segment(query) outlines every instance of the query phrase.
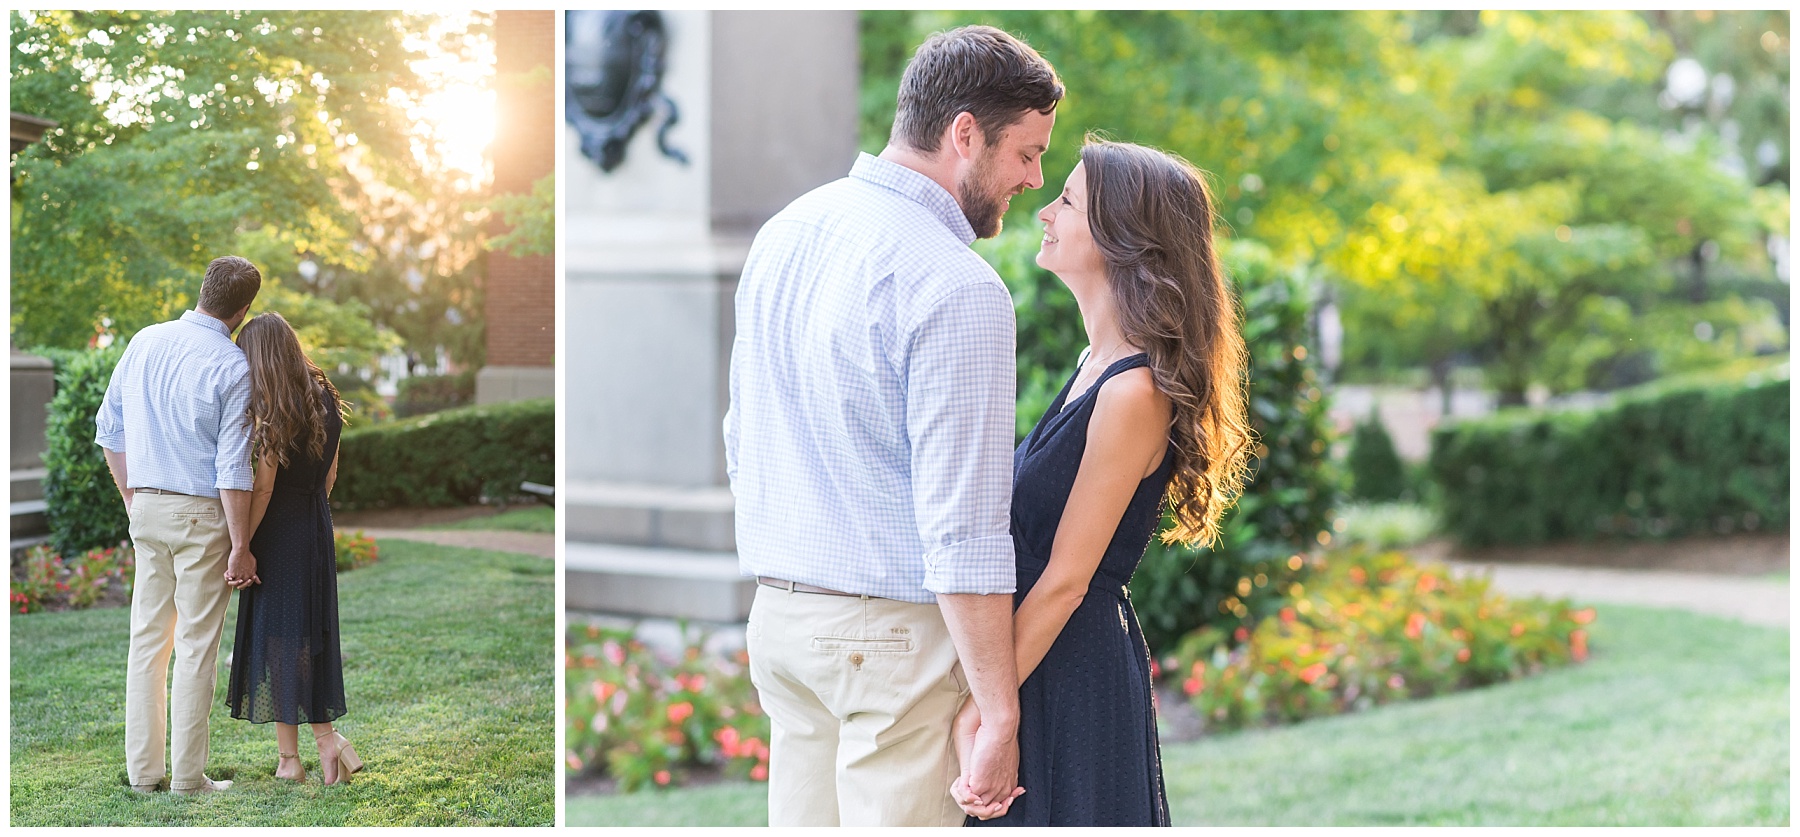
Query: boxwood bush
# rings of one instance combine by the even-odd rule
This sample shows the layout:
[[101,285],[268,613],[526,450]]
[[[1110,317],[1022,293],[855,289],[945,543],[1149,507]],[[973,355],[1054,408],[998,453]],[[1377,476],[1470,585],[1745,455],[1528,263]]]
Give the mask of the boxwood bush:
[[129,538],[127,513],[104,457],[103,449],[95,442],[95,419],[113,370],[123,352],[123,345],[99,350],[35,350],[56,364],[56,392],[47,408],[47,448],[43,458],[47,473],[44,484],[51,543],[55,553],[76,556],[96,547],[109,547]]
[[[1341,495],[1340,480],[1327,455],[1331,432],[1325,395],[1308,342],[1315,287],[1306,273],[1278,268],[1267,249],[1252,242],[1221,241],[1221,257],[1237,288],[1244,315],[1244,334],[1251,356],[1249,413],[1259,439],[1252,462],[1253,480],[1227,517],[1217,548],[1193,550],[1153,540],[1129,588],[1151,648],[1167,648],[1182,635],[1204,625],[1249,625],[1281,607],[1280,594],[1304,567],[1300,553],[1329,542],[1331,514]],[[1054,275],[1034,265],[1037,237],[1013,232],[978,246],[1012,289],[1018,321],[1019,384],[1018,420],[1021,436],[1041,416],[1067,379],[1086,340],[1075,301]]]
[[459,408],[368,427],[346,429],[341,440],[338,479],[332,495],[333,507],[344,510],[395,507],[436,507],[464,505],[517,498],[521,481],[554,482],[555,450],[555,408],[553,398]]
[[1789,384],[1786,366],[1734,382],[1649,387],[1623,392],[1613,404],[1597,409],[1550,412],[1512,411],[1443,426],[1434,431],[1430,467],[1442,490],[1442,518],[1445,529],[1467,545],[1516,544],[1603,537],[1652,538],[1784,529],[1789,521]]
[[1353,495],[1358,499],[1374,501],[1393,501],[1402,499],[1408,488],[1405,470],[1390,436],[1381,420],[1378,408],[1374,408],[1365,420],[1357,422],[1352,432],[1350,445],[1346,460],[1351,477]]

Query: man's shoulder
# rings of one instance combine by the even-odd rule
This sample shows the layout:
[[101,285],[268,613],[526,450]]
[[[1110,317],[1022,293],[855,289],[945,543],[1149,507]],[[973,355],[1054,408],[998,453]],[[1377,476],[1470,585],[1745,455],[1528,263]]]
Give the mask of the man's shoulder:
[[181,357],[185,363],[192,363],[204,368],[217,369],[234,378],[248,373],[248,363],[242,351],[230,337],[200,325],[178,319],[154,324],[141,329],[126,343],[126,356],[143,356],[148,353],[173,354]]

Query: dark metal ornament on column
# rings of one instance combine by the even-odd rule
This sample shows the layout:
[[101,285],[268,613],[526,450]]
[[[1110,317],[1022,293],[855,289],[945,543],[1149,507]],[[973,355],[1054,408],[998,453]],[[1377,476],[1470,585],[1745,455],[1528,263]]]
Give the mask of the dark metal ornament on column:
[[610,172],[622,164],[630,139],[661,110],[665,114],[657,133],[657,145],[663,155],[686,166],[688,155],[669,144],[668,133],[679,121],[679,106],[660,89],[670,40],[661,14],[653,10],[570,11],[566,12],[566,119],[580,134],[582,154],[598,163],[603,171]]

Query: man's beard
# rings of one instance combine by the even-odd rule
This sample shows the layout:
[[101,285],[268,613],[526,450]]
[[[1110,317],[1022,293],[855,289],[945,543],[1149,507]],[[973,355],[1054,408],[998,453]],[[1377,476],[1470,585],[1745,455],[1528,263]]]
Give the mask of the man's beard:
[[993,183],[994,177],[993,155],[997,151],[989,151],[978,158],[969,174],[957,183],[959,204],[977,239],[994,238],[1000,232],[1008,194]]

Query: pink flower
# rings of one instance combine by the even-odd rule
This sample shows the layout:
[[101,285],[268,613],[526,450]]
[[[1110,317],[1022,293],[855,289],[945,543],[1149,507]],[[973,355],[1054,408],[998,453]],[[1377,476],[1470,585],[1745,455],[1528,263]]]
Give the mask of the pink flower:
[[1184,681],[1183,690],[1187,695],[1191,697],[1201,692],[1204,688],[1204,679],[1197,677],[1191,677]]
[[618,643],[613,641],[609,641],[603,645],[603,652],[607,660],[615,666],[624,664],[625,654],[624,649],[620,647]]
[[675,724],[679,724],[693,715],[694,709],[692,703],[684,701],[670,705],[667,709],[667,716],[670,723]]
[[665,786],[669,784],[672,778],[669,770],[659,770],[654,773],[653,778],[656,784]]
[[570,769],[576,771],[580,771],[584,765],[582,761],[574,752],[567,755],[567,763]]
[[748,776],[755,781],[766,781],[768,777],[768,769],[766,764],[759,763],[751,768]]

